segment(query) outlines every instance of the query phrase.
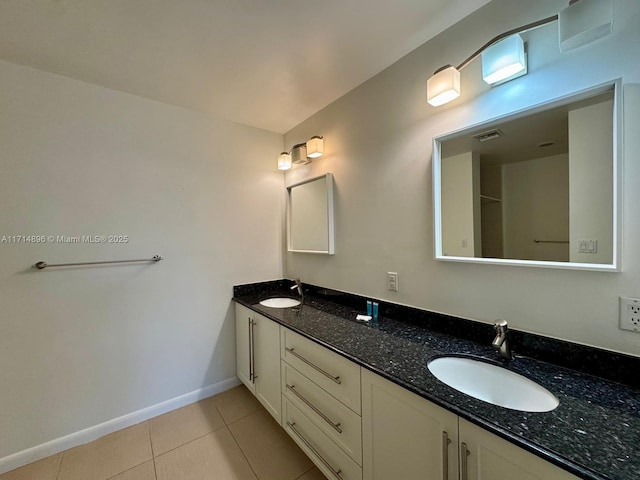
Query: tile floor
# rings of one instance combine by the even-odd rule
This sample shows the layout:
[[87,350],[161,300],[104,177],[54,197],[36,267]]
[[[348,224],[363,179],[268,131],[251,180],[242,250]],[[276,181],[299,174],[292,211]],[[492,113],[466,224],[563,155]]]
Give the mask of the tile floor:
[[321,473],[245,387],[240,386],[226,392],[108,435],[91,443],[77,447],[1,475],[1,480],[326,480]]

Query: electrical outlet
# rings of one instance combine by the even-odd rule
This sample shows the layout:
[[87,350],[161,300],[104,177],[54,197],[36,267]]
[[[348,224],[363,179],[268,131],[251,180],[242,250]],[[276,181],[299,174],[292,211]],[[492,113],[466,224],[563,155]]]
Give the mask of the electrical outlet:
[[398,290],[398,273],[396,272],[388,272],[387,275],[387,282],[388,290],[397,292]]
[[640,332],[640,299],[620,297],[619,322],[620,329],[625,330]]

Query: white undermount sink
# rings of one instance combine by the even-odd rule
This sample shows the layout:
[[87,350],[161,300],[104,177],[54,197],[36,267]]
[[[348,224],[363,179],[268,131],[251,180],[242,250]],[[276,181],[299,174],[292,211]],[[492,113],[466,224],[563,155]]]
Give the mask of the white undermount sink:
[[273,297],[275,298],[270,298],[260,301],[260,305],[273,308],[288,308],[300,305],[300,301],[296,299],[287,297]]
[[469,358],[450,356],[435,358],[428,362],[428,368],[434,376],[454,389],[480,400],[510,409],[529,412],[547,412],[555,409],[559,404],[558,399],[549,391],[532,380],[499,366]]

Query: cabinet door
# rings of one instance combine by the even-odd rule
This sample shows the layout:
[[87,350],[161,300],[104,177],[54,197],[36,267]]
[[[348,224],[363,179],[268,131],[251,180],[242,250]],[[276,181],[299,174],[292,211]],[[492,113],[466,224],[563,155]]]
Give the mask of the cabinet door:
[[250,391],[255,394],[255,387],[253,379],[250,373],[253,366],[253,352],[251,348],[251,340],[250,335],[251,329],[251,325],[254,315],[252,311],[240,304],[236,304],[236,349],[237,371],[237,376]]
[[362,369],[362,412],[363,434],[363,479],[368,480],[387,480],[391,479],[414,480],[456,480],[458,476],[457,446],[458,434],[457,416],[367,370]]
[[254,314],[253,342],[255,359],[254,366],[255,395],[271,415],[275,418],[277,422],[281,424],[281,416],[280,363],[280,332],[278,324],[258,314]]
[[[460,456],[462,470],[466,462],[467,477],[464,476],[465,471],[461,470],[461,479],[468,480],[579,480],[575,476],[512,444],[463,419],[459,419]],[[468,453],[464,463],[465,449]]]

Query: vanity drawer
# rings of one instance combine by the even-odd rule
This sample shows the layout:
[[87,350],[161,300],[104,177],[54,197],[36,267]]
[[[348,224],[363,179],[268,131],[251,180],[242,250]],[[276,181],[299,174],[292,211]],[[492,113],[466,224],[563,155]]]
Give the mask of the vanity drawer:
[[361,411],[360,384],[360,367],[356,364],[325,348],[285,328],[281,328],[282,336],[281,343],[282,347],[281,356],[285,361],[343,403],[359,415]]
[[282,366],[282,391],[284,396],[304,413],[319,428],[337,444],[357,463],[361,466],[362,460],[362,454],[361,417],[319,387],[294,368],[283,361]]
[[292,438],[324,474],[330,480],[362,480],[362,469],[289,400],[283,398],[283,427]]

